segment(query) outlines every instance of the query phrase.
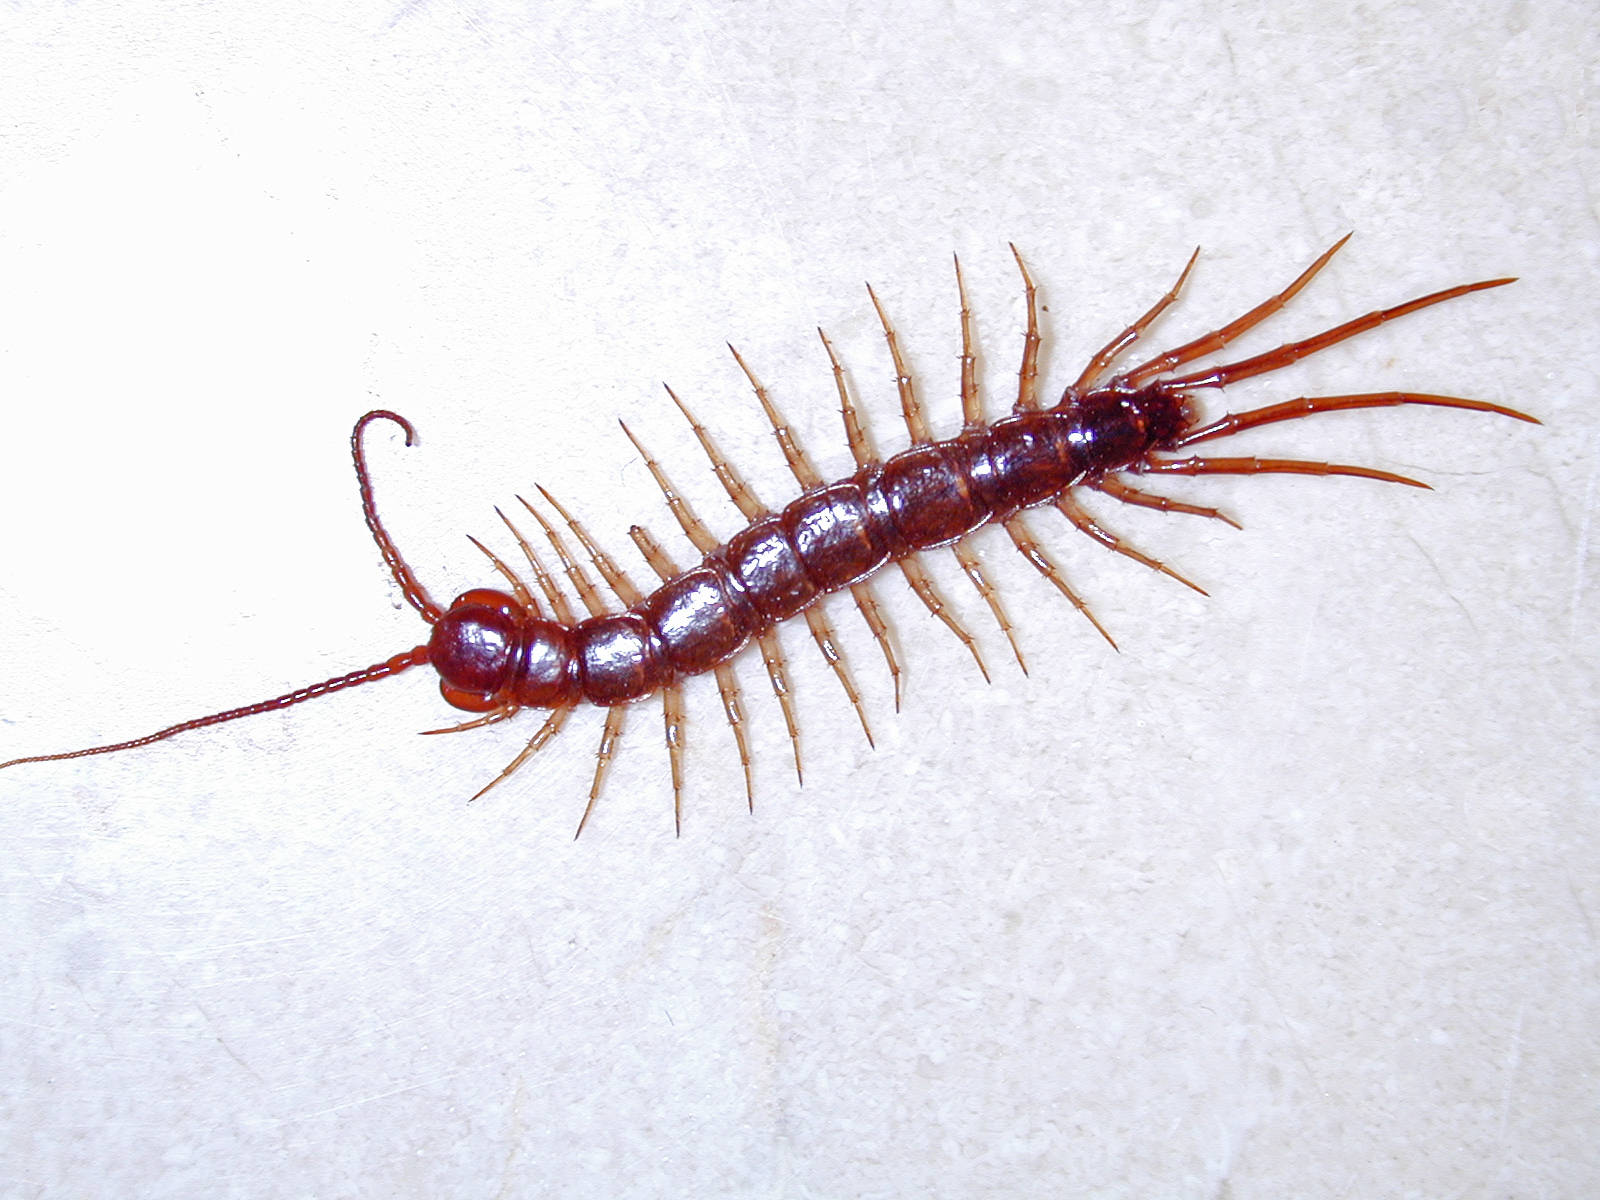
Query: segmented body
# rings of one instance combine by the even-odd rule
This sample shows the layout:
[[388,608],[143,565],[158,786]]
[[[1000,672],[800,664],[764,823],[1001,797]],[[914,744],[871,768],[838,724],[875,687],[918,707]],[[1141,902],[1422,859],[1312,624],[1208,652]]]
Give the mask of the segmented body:
[[936,441],[925,422],[891,322],[873,294],[893,362],[911,447],[882,460],[868,442],[833,349],[824,338],[857,471],[830,483],[815,470],[753,373],[734,352],[770,422],[802,493],[778,511],[768,510],[674,394],[746,527],[719,544],[672,486],[658,462],[632,437],[701,561],[684,570],[638,525],[629,532],[662,583],[645,595],[550,494],[540,489],[618,599],[620,612],[604,600],[553,524],[525,500],[589,617],[581,621],[527,537],[501,513],[533,573],[539,595],[500,557],[475,540],[510,589],[470,589],[444,609],[430,598],[378,519],[365,459],[364,432],[373,421],[392,420],[414,437],[406,418],[381,409],[362,416],[351,437],[366,521],[404,596],[433,628],[429,642],[379,664],[263,702],[188,721],[125,743],[13,760],[0,767],[135,748],[191,729],[287,706],[427,663],[438,670],[442,695],[454,707],[480,715],[447,733],[503,720],[530,706],[550,713],[526,747],[479,795],[506,778],[559,731],[571,710],[584,703],[608,709],[583,825],[592,811],[630,704],[660,694],[678,818],[681,825],[684,678],[713,673],[735,738],[752,804],[751,761],[740,693],[730,662],[752,640],[759,646],[801,770],[800,740],[776,626],[800,615],[872,738],[867,716],[820,600],[847,589],[879,645],[899,697],[901,669],[871,586],[894,563],[928,609],[966,646],[988,678],[978,646],[917,562],[919,553],[948,545],[1005,633],[1023,671],[1025,664],[997,592],[965,538],[987,523],[1003,525],[1018,550],[1111,642],[1025,523],[1024,511],[1050,503],[1096,542],[1200,591],[1193,583],[1104,529],[1078,502],[1076,493],[1089,488],[1126,503],[1235,522],[1212,509],[1149,493],[1129,482],[1128,475],[1287,473],[1354,476],[1425,487],[1415,480],[1372,468],[1290,459],[1169,457],[1178,449],[1254,427],[1336,410],[1411,405],[1468,409],[1534,421],[1522,412],[1484,401],[1403,391],[1301,398],[1201,423],[1194,413],[1193,393],[1273,371],[1404,314],[1512,280],[1469,283],[1367,314],[1317,335],[1224,365],[1173,375],[1284,308],[1345,242],[1341,239],[1284,289],[1229,324],[1116,375],[1110,366],[1176,299],[1196,259],[1162,298],[1100,351],[1054,406],[1042,407],[1036,397],[1039,339],[1034,285],[1017,257],[1029,303],[1017,395],[1011,414],[986,422],[977,388],[970,312],[960,274],[963,430]]

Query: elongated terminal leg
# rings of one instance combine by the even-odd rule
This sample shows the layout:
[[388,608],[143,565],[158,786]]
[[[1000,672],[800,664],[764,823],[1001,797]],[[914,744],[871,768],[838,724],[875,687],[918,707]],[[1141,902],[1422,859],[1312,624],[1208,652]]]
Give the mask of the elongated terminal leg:
[[1221,349],[1237,337],[1281,311],[1323,268],[1346,243],[1351,235],[1346,234],[1321,255],[1287,287],[1233,321],[1194,340],[1145,362],[1122,376],[1121,381],[1134,387],[1157,375]]
[[1431,490],[1430,485],[1406,476],[1361,466],[1314,461],[1244,457],[1192,458],[1179,460],[1149,459],[1129,469],[1139,472],[1190,475],[1215,474],[1250,475],[1272,473],[1324,476],[1348,476],[1402,484]]
[[1414,405],[1443,407],[1491,413],[1537,424],[1541,423],[1535,418],[1518,410],[1489,402],[1442,395],[1404,392],[1382,392],[1315,397],[1303,397],[1240,413],[1229,413],[1208,424],[1190,431],[1171,444],[1174,449],[1222,437],[1271,423],[1295,420],[1319,413],[1383,407]]

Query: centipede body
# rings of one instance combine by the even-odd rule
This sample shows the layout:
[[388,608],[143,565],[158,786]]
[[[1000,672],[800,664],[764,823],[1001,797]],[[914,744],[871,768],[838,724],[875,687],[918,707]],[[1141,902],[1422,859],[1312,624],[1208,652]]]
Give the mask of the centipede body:
[[1130,367],[1112,369],[1180,297],[1199,251],[1171,287],[1095,355],[1053,405],[1041,400],[1038,291],[1020,255],[1013,252],[1027,306],[1016,385],[1005,415],[995,416],[980,391],[972,308],[958,262],[960,431],[942,435],[932,427],[885,302],[869,287],[869,300],[881,328],[909,446],[886,454],[874,443],[835,347],[819,329],[820,352],[855,471],[831,481],[818,468],[756,371],[732,346],[734,364],[776,438],[798,494],[784,500],[752,485],[683,398],[667,389],[744,528],[723,540],[713,533],[678,488],[679,463],[664,464],[624,421],[622,430],[661,493],[679,535],[677,545],[637,524],[627,534],[658,583],[642,588],[564,502],[535,484],[538,499],[499,509],[500,547],[474,537],[498,584],[468,589],[447,606],[434,600],[379,518],[367,461],[367,429],[389,422],[414,441],[415,427],[396,412],[375,409],[357,421],[350,442],[366,523],[403,597],[432,630],[428,641],[376,664],[271,699],[186,721],[126,742],[0,762],[0,767],[135,749],[191,729],[270,711],[428,664],[437,669],[443,699],[471,717],[440,732],[461,732],[509,720],[529,707],[547,714],[525,746],[477,795],[508,779],[584,706],[605,709],[594,773],[578,832],[588,823],[636,703],[658,696],[677,829],[682,825],[687,709],[681,684],[696,675],[712,675],[753,809],[751,713],[735,662],[758,656],[802,780],[802,737],[781,625],[802,622],[871,744],[873,723],[833,622],[852,609],[870,634],[900,707],[910,656],[890,628],[877,587],[898,576],[987,680],[995,669],[921,557],[948,551],[1022,673],[1028,671],[1023,636],[970,540],[975,531],[996,524],[1085,630],[1114,649],[1114,636],[1070,579],[1034,522],[1047,509],[1091,542],[1200,594],[1200,585],[1119,535],[1085,497],[1237,526],[1230,515],[1150,487],[1147,476],[1291,474],[1352,477],[1426,488],[1419,480],[1376,468],[1315,460],[1179,454],[1190,447],[1263,426],[1339,411],[1406,406],[1452,408],[1535,421],[1524,412],[1486,401],[1405,390],[1299,397],[1205,420],[1199,397],[1274,371],[1411,312],[1513,281],[1503,278],[1463,284],[1372,312],[1263,352],[1197,368],[1286,307],[1344,244],[1342,238],[1285,287],[1234,320]]

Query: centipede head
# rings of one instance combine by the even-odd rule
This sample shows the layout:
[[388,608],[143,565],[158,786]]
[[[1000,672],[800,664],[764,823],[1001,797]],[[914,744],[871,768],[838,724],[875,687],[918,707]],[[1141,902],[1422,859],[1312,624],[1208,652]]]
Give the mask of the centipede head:
[[434,626],[428,645],[428,659],[440,676],[440,693],[451,706],[468,712],[485,713],[513,706],[550,708],[572,703],[577,696],[576,663],[570,630],[562,624],[533,615],[513,597],[497,590],[481,588],[467,591],[456,598]]

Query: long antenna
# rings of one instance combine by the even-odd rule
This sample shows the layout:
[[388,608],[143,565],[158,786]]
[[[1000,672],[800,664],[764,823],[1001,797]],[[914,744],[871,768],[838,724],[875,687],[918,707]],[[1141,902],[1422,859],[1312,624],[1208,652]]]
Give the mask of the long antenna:
[[[25,763],[54,761],[111,753],[144,746],[191,730],[289,707],[327,694],[368,683],[429,662],[428,646],[423,644],[378,664],[306,686],[276,697],[185,721],[131,740],[66,752],[21,757],[0,763],[0,770]],[[365,519],[384,559],[407,601],[432,625],[444,614],[428,595],[382,525],[376,509],[364,452],[363,433],[369,423],[383,418],[399,424],[405,432],[408,447],[416,442],[416,433],[408,419],[387,410],[373,410],[360,417],[351,434],[351,448]]]

